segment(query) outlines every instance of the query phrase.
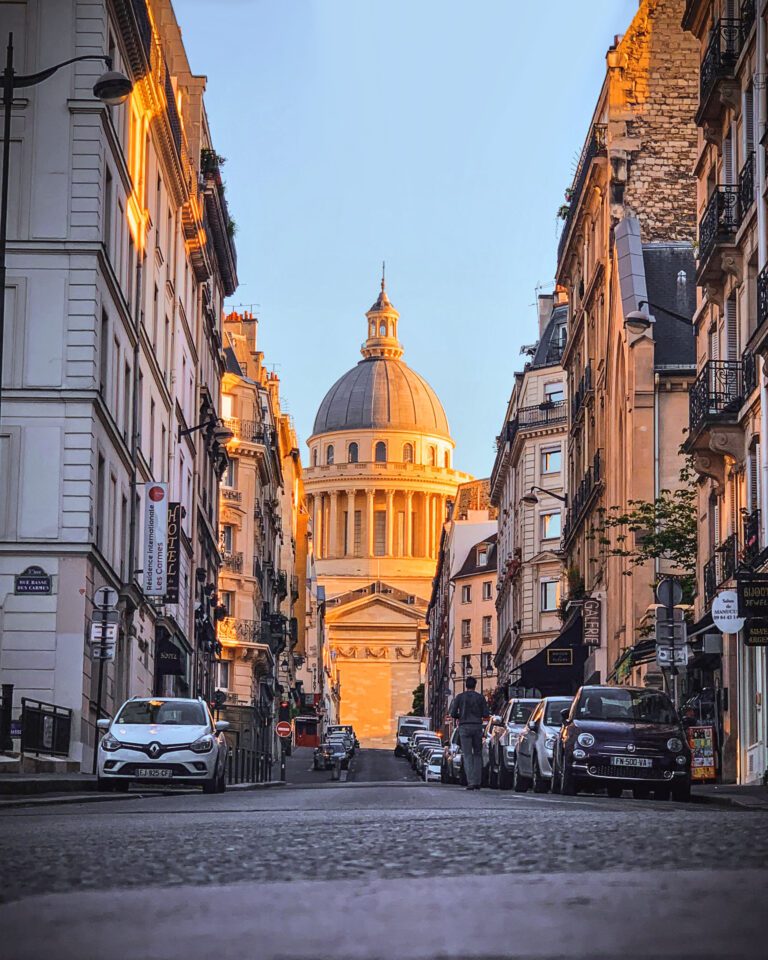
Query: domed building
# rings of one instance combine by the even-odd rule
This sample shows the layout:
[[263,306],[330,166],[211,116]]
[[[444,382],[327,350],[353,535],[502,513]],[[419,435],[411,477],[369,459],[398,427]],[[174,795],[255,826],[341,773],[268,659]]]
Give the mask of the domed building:
[[452,468],[454,446],[444,408],[428,383],[402,361],[403,348],[398,338],[399,315],[389,300],[383,279],[379,297],[366,315],[368,336],[361,349],[363,359],[332,386],[320,405],[309,442],[310,456],[304,482],[313,521],[314,552],[319,583],[325,587],[327,638],[340,682],[340,722],[353,723],[363,744],[393,747],[396,715],[411,711],[413,690],[420,682],[427,630],[425,617],[447,505],[455,496],[458,485],[472,478]]

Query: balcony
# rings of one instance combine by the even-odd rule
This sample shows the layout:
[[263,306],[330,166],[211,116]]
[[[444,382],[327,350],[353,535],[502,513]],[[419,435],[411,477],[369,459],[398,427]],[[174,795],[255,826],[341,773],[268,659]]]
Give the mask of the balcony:
[[226,551],[222,553],[222,565],[223,569],[233,573],[242,573],[243,567],[243,556],[242,552],[232,552]]
[[745,394],[743,361],[714,361],[707,362],[691,388],[689,396],[689,416],[690,432],[692,437],[708,424],[725,422],[732,423],[736,421]]
[[221,496],[223,501],[231,503],[242,503],[242,493],[239,491],[230,487],[221,487],[220,490]]
[[697,125],[703,126],[705,121],[715,120],[719,116],[724,99],[735,97],[737,84],[734,78],[735,67],[741,50],[744,38],[741,20],[736,18],[723,18],[715,23],[700,67],[700,99],[696,119]]
[[743,0],[740,9],[740,20],[741,46],[743,47],[755,22],[756,12],[755,0]]
[[260,621],[230,617],[225,617],[218,625],[217,635],[219,642],[224,644],[251,643],[262,643],[262,625]]
[[566,245],[580,202],[583,191],[594,159],[599,156],[605,156],[607,152],[606,131],[606,124],[595,124],[592,128],[590,135],[582,151],[570,192],[569,210],[564,223],[558,246],[557,259],[559,263],[562,258]]
[[567,543],[573,536],[588,512],[595,494],[602,484],[603,476],[603,467],[601,453],[599,449],[594,456],[592,464],[585,473],[576,490],[568,509],[562,535],[563,543]]
[[721,246],[733,244],[742,219],[740,196],[740,187],[729,185],[718,185],[714,190],[708,202],[699,224],[698,280],[700,284],[711,276],[710,269],[718,276],[721,269],[719,259],[715,257]]
[[743,221],[755,202],[755,154],[753,150],[747,158],[739,174],[738,185],[738,194],[740,213],[740,221]]
[[581,410],[588,395],[592,389],[591,365],[589,363],[585,369],[572,399],[572,418],[575,422]]
[[744,399],[749,398],[752,393],[757,387],[758,383],[757,376],[757,363],[756,358],[750,351],[745,351],[742,356],[744,389]]
[[739,543],[738,534],[732,533],[716,548],[714,553],[703,567],[704,602],[706,607],[710,606],[719,588],[725,583],[733,579],[740,564]]
[[224,420],[225,425],[230,429],[238,440],[246,442],[267,445],[271,442],[271,429],[259,421],[246,420],[242,420],[238,418],[229,418]]
[[742,559],[744,564],[748,566],[752,566],[756,564],[761,552],[761,517],[760,510],[756,509],[750,513],[745,513],[743,517],[743,540]]

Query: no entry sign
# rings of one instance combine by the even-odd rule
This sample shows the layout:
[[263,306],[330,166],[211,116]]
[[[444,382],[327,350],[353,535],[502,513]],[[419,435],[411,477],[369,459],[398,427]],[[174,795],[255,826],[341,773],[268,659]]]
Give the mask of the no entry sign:
[[286,721],[281,721],[277,724],[276,729],[277,735],[282,738],[290,737],[291,733],[291,724]]

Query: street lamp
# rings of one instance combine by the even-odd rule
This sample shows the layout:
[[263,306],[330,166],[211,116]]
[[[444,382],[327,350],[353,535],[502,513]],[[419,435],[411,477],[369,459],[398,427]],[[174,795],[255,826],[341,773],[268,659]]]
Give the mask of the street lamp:
[[207,430],[211,439],[221,445],[224,445],[234,437],[233,431],[225,425],[220,418],[212,417],[195,426],[185,429],[179,426],[178,435],[179,443],[183,437],[188,436],[197,431],[205,429]]
[[643,334],[655,321],[643,307],[649,307],[654,310],[659,311],[692,327],[692,322],[691,318],[662,306],[653,303],[645,299],[638,301],[638,309],[632,311],[626,315],[624,324],[628,331],[634,334]]
[[132,91],[132,82],[123,74],[112,70],[112,58],[105,55],[84,55],[72,58],[33,74],[15,75],[13,63],[14,59],[13,34],[9,33],[6,66],[2,75],[4,117],[3,122],[3,159],[2,182],[0,188],[0,418],[2,414],[2,383],[5,306],[7,230],[10,150],[11,120],[14,90],[35,86],[46,80],[63,67],[81,61],[95,60],[102,61],[108,70],[98,79],[93,88],[94,97],[111,106],[124,102]]
[[534,506],[538,504],[539,500],[534,491],[537,490],[561,502],[567,506],[568,502],[567,494],[561,495],[540,486],[535,485],[530,488],[529,493],[521,496],[521,503]]

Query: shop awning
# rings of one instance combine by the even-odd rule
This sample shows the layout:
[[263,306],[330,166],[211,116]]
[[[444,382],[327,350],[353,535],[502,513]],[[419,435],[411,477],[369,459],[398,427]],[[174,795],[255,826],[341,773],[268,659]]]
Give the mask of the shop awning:
[[584,624],[580,607],[567,620],[558,636],[547,646],[530,659],[521,664],[512,674],[511,685],[537,690],[542,696],[565,696],[575,694],[584,679],[584,666],[588,653],[588,648],[584,646],[582,632]]

